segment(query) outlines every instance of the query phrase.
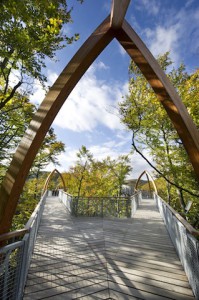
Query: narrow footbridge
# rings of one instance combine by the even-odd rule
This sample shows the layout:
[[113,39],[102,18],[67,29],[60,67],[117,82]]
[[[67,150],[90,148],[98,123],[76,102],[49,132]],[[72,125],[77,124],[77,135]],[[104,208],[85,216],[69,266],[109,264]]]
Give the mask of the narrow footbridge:
[[[186,300],[199,299],[199,245],[197,239],[191,234],[196,234],[193,228],[165,203],[158,195],[154,195],[153,199],[143,199],[141,193],[136,194],[128,200],[111,200],[105,199],[101,202],[95,199],[97,204],[95,213],[96,217],[83,215],[77,211],[77,204],[70,195],[60,191],[59,197],[44,196],[27,226],[27,231],[22,239],[9,244],[1,249],[1,274],[0,299],[113,299],[141,299],[160,300],[173,299]],[[91,201],[87,200],[84,204],[88,211],[87,215],[93,214]],[[128,217],[121,217],[122,213],[126,213]],[[33,245],[34,249],[31,257]]]

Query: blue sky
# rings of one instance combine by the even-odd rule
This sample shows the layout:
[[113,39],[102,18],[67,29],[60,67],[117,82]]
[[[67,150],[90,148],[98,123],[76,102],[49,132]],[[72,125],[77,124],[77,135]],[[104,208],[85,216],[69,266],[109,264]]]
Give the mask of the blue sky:
[[[115,39],[103,52],[97,59],[82,78],[61,109],[52,126],[54,128],[58,138],[66,144],[66,152],[59,157],[61,165],[58,170],[67,171],[69,166],[73,165],[76,159],[76,153],[83,144],[92,152],[95,158],[102,159],[108,155],[114,158],[121,154],[126,154],[130,152],[131,148],[131,133],[126,131],[124,127],[120,122],[118,117],[116,108],[117,104],[128,91],[128,67],[130,58]],[[162,54],[167,51],[171,51],[171,57],[176,67],[180,62],[184,62],[189,72],[193,71],[198,67],[199,51],[199,0],[132,0],[126,15],[126,19],[140,36],[155,56]],[[67,2],[74,7],[72,14],[73,23],[66,26],[64,30],[70,35],[76,32],[80,34],[80,38],[78,42],[74,43],[57,53],[58,62],[47,62],[48,67],[46,71],[50,85],[51,85],[82,44],[110,12],[111,6],[111,1],[107,0],[87,0],[81,5],[74,0]],[[138,155],[134,154],[132,158],[133,171],[130,177],[135,178],[145,169],[151,170],[146,164]],[[35,85],[35,92],[31,100],[39,104],[44,99],[44,92],[39,85]],[[49,170],[54,168],[54,166],[48,166]]]

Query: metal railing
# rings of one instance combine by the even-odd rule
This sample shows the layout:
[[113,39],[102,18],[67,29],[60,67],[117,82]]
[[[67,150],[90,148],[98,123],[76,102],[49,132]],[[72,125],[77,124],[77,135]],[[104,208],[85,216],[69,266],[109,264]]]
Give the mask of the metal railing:
[[161,215],[163,219],[177,253],[182,264],[189,281],[191,287],[196,298],[199,299],[199,242],[194,236],[194,235],[199,237],[199,232],[197,231],[184,219],[173,209],[163,200],[156,194],[154,194],[154,198],[156,201],[157,206]]
[[138,191],[141,193],[142,197],[142,199],[149,199],[153,198],[153,191],[142,190]]
[[69,194],[62,190],[59,190],[59,194],[58,195],[59,199],[65,206],[72,215],[73,213],[73,196]]
[[43,209],[47,193],[45,193],[38,204],[26,225],[24,229],[4,234],[0,236],[0,241],[3,245],[0,249],[0,300],[18,300],[22,299],[23,293],[24,288],[29,267],[30,263],[31,256],[33,249]]
[[131,218],[133,217],[136,212],[136,211],[141,203],[142,199],[142,192],[140,191],[136,193],[137,194],[132,195],[130,199],[131,199]]
[[[47,195],[52,195],[49,191],[44,194],[24,229],[8,233],[0,236],[0,242],[5,244],[0,250],[0,299],[5,300],[21,300],[25,284],[31,257],[41,216],[42,214],[45,201]],[[164,220],[166,226],[188,278],[196,299],[199,299],[199,243],[193,235],[199,235],[199,233],[189,224],[165,202],[156,194],[153,195],[161,215]],[[108,216],[119,217],[133,217],[142,200],[142,193],[141,191],[128,198],[99,198],[95,197],[89,198],[75,198],[60,189],[59,194],[59,198],[71,214],[75,215],[98,216],[104,217]]]
[[112,216],[113,217],[120,217],[118,218],[127,217],[132,217],[136,211],[142,198],[141,197],[141,191],[132,196],[127,198],[128,197],[82,197],[76,198],[78,197],[73,197],[60,189],[59,194],[59,198],[63,203],[72,215],[77,216],[89,216],[108,217]]

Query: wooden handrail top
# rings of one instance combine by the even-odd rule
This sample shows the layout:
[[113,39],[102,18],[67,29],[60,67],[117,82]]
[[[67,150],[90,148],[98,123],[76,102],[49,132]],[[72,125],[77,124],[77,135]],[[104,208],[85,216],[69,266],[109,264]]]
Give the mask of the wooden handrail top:
[[0,235],[0,242],[12,239],[13,238],[18,237],[24,235],[29,232],[29,229],[28,228],[24,228],[22,229],[10,232]]
[[114,199],[114,200],[118,199],[122,199],[129,200],[128,197],[123,197],[125,196],[121,197],[116,197],[118,196],[110,197],[93,197],[95,196],[91,197],[86,197],[80,196],[82,197],[74,196],[73,197],[73,198],[86,199]]
[[192,227],[192,225],[190,224],[177,212],[166,202],[161,198],[160,198],[161,200],[168,208],[177,219],[182,223],[189,233],[196,237],[199,237],[199,231]]
[[0,242],[4,241],[17,237],[24,235],[30,231],[30,227],[36,215],[40,205],[40,202],[39,202],[36,207],[28,221],[24,227],[24,228],[14,231],[10,232],[0,235]]

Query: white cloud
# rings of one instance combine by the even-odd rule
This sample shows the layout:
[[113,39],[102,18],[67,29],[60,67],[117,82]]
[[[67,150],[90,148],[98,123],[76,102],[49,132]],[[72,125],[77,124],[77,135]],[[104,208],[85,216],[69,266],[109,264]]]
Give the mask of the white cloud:
[[[46,92],[39,81],[37,80],[34,81],[33,90],[34,90],[33,94],[29,97],[31,102],[39,106],[44,99]],[[50,86],[54,83],[58,76],[57,73],[49,71],[47,71],[48,85]]]
[[[88,148],[93,155],[95,159],[100,160],[102,160],[109,156],[113,159],[115,159],[120,155],[130,154],[129,153],[128,151],[122,151],[122,149],[114,142],[110,143],[104,143],[101,145],[94,145]],[[128,179],[133,178],[133,179],[138,178],[141,173],[145,170],[146,170],[152,174],[153,170],[147,163],[139,154],[135,153],[131,156],[131,160],[133,169],[131,173],[128,177]],[[68,171],[70,167],[74,165],[77,160],[77,158],[76,154],[78,150],[76,149],[68,148],[65,153],[61,154],[59,157],[59,161],[61,162],[61,166],[56,167],[57,168],[58,168],[60,172]],[[55,167],[53,164],[49,164],[47,168],[45,168],[49,171],[51,171],[55,169]],[[148,154],[145,153],[145,154],[149,160],[150,159]]]
[[60,164],[60,166],[55,166],[54,164],[50,163],[46,168],[47,171],[51,171],[55,169],[55,167],[61,172],[68,171],[69,167],[73,166],[77,160],[77,155],[76,157],[77,149],[73,149],[69,147],[67,147],[65,151],[65,153],[60,154],[57,158]]
[[150,39],[150,49],[154,56],[165,53],[166,51],[170,51],[171,53],[172,59],[177,62],[179,58],[177,53],[179,34],[179,28],[177,24],[176,26],[172,26],[168,28],[162,26],[158,26],[154,29],[156,30],[147,29],[146,32],[147,37]]
[[102,63],[92,65],[87,72],[80,81],[70,95],[68,99],[61,109],[54,122],[54,124],[62,128],[66,128],[78,132],[87,131],[91,131],[95,129],[98,125],[102,125],[108,128],[113,130],[122,128],[118,116],[109,112],[111,107],[116,105],[118,101],[120,101],[126,90],[126,84],[124,84],[124,87],[117,83],[111,83],[111,86],[107,84],[107,82],[101,80],[97,80],[96,75],[97,69],[106,68],[106,66]]
[[198,53],[199,51],[199,6],[198,9],[184,9],[179,12],[176,16],[177,21],[179,25],[180,31],[180,37],[181,45],[179,45],[179,51],[183,51],[184,54],[188,51],[191,53]]
[[186,56],[192,53],[197,53],[199,48],[199,9],[194,9],[190,7],[191,2],[190,0],[189,7],[184,6],[178,11],[172,9],[168,11],[162,10],[161,13],[161,18],[153,24],[157,24],[155,28],[151,27],[144,30],[144,34],[145,34],[148,41],[148,44],[151,51],[155,56],[165,53],[166,51],[170,51],[171,55],[171,59],[178,65]]
[[160,9],[160,1],[154,0],[138,0],[135,2],[135,6],[137,10],[144,10],[150,15],[157,15],[159,13]]
[[[124,155],[129,153],[129,151],[124,151],[122,147],[123,145],[124,144],[120,145],[116,140],[113,140],[99,144],[91,145],[92,146],[86,148],[93,154],[94,159],[98,160],[102,160],[109,156],[113,159],[115,159],[120,155]],[[65,171],[69,169],[69,167],[73,166],[77,160],[77,158],[76,154],[78,151],[78,149],[70,147],[67,147],[65,153],[62,153],[58,158],[58,159],[61,164],[58,168],[60,172],[61,172]],[[47,168],[47,170],[52,170],[56,167],[50,163]]]
[[[138,178],[143,171],[146,170],[150,173],[152,174],[153,170],[149,165],[138,153],[134,153],[132,157],[132,162],[133,170],[131,176],[132,179]],[[148,160],[151,161],[149,154],[147,150],[144,150],[143,153]]]
[[110,68],[101,61],[100,60],[97,64],[96,62],[96,66],[100,69],[103,69],[106,70]]
[[41,102],[42,102],[44,98],[46,93],[42,86],[38,80],[35,80],[33,90],[34,88],[34,90],[33,94],[29,97],[31,102],[37,105],[41,104]]
[[51,87],[52,83],[53,85],[56,80],[58,76],[58,74],[54,72],[48,71],[47,74],[48,82]]

